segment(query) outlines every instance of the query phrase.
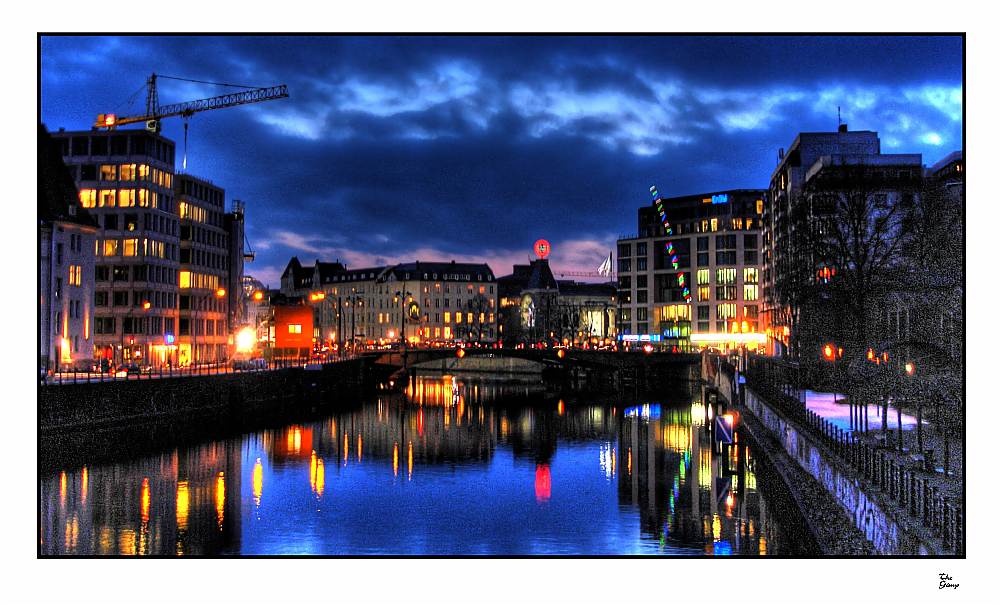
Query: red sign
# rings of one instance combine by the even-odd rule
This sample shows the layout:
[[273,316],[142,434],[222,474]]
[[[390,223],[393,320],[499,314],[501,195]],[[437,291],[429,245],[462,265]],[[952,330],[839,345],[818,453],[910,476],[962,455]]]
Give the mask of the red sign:
[[551,251],[551,247],[548,241],[543,239],[540,239],[535,242],[534,247],[534,252],[540,259],[544,259],[548,256]]

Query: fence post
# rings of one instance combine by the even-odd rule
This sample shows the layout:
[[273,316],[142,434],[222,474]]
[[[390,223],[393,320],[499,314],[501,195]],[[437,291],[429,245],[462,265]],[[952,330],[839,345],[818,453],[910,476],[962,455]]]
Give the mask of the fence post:
[[962,522],[962,510],[957,504],[955,507],[955,539],[953,540],[955,543],[955,554],[961,555],[965,545],[962,540],[963,529]]

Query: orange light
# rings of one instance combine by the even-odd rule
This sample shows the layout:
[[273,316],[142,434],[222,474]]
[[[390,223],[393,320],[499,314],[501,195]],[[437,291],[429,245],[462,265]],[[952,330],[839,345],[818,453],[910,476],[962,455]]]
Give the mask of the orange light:
[[325,293],[323,292],[316,292],[311,294],[310,295],[310,300],[314,302],[317,301],[321,301],[325,299]]
[[262,291],[255,291],[253,294],[253,299],[256,301],[260,301],[262,300],[264,295]]
[[151,307],[151,303],[148,301],[144,301],[142,307],[145,310],[149,310]]
[[224,297],[226,295],[226,291],[224,288],[220,288],[216,290],[215,295],[220,298]]
[[647,344],[643,346],[643,350],[645,354],[651,354],[653,350],[653,346],[649,344]]
[[105,114],[103,118],[104,124],[105,126],[110,127],[116,124],[116,114]]
[[823,348],[823,357],[829,361],[833,361],[835,357],[835,350],[833,344],[826,344]]
[[915,374],[915,364],[912,362],[907,362],[904,367],[905,371],[907,375],[912,376]]
[[559,349],[557,353],[557,357],[561,359],[565,357],[565,352],[563,349]]
[[456,352],[457,357],[460,358],[464,358],[465,354],[466,354],[464,348],[459,348]]

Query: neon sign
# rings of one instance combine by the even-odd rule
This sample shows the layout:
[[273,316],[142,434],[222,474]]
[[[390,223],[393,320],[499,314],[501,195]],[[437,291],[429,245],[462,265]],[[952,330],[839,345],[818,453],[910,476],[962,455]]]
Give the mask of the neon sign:
[[[650,189],[653,199],[667,235],[672,235],[672,229],[666,217],[662,201],[654,184]],[[685,278],[683,273],[678,273],[677,278],[678,284],[681,289],[686,303],[690,304],[692,300],[691,293],[685,282]],[[666,252],[669,257],[674,270],[679,270],[679,260],[674,248],[672,241],[667,241],[666,246]]]
[[711,202],[713,205],[724,204],[728,203],[728,194],[720,194],[716,195],[711,195]]

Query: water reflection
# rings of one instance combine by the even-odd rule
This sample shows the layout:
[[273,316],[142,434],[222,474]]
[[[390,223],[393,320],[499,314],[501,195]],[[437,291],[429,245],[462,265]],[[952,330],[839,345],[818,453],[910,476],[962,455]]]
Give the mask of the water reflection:
[[622,405],[569,398],[549,399],[530,387],[462,376],[416,376],[399,392],[384,391],[376,399],[316,422],[293,425],[140,459],[59,471],[41,479],[41,551],[45,554],[422,554],[786,554],[796,552],[786,515],[772,514],[775,499],[759,491],[754,452],[740,440],[726,450],[714,445],[706,428],[710,413],[698,393],[686,400]]

